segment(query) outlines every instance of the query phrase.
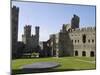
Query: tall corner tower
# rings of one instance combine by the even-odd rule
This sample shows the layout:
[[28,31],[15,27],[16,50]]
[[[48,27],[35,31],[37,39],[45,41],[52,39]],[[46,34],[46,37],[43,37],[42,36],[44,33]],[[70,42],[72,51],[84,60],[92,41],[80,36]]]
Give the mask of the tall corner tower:
[[72,29],[79,28],[79,26],[80,18],[78,16],[74,14],[71,20],[71,27]]
[[19,16],[19,8],[15,6],[13,6],[11,12],[11,31],[12,45],[12,54],[16,54],[17,47],[18,35],[18,22],[19,18],[18,20]]

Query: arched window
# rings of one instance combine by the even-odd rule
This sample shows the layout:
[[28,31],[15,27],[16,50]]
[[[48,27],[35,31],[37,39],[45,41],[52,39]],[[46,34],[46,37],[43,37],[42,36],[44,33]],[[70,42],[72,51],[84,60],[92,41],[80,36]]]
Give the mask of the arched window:
[[84,51],[82,51],[82,56],[86,56],[86,52]]
[[86,43],[86,37],[85,33],[82,37],[83,44],[84,43]]
[[91,51],[90,54],[91,57],[94,57],[94,51]]
[[78,51],[75,51],[75,56],[78,56]]

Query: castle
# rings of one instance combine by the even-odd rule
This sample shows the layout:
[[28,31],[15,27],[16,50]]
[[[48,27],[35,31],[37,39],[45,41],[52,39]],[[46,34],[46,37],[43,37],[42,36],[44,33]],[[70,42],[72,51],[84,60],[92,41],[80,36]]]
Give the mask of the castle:
[[[71,24],[63,24],[62,28],[57,34],[53,34],[49,36],[51,37],[46,41],[44,41],[40,43],[39,38],[39,26],[36,26],[35,29],[35,35],[31,34],[31,25],[26,25],[24,28],[24,34],[22,36],[22,42],[25,46],[23,50],[25,54],[26,53],[30,53],[35,52],[39,53],[40,56],[51,56],[55,57],[72,56],[82,56],[91,57],[95,57],[96,53],[96,27],[79,28],[80,18],[76,15],[74,14],[71,20]],[[14,6],[12,9],[12,38],[12,52],[15,53],[16,53],[17,45],[19,44],[17,44],[18,28],[18,18],[19,8],[18,8]]]
[[63,24],[62,28],[59,33],[50,35],[51,42],[50,46],[52,47],[52,56],[58,56],[56,57],[60,56],[58,57],[63,56],[81,56],[94,57],[96,53],[96,42],[95,44],[96,40],[95,38],[96,34],[95,33],[96,29],[95,27],[79,28],[79,21],[80,23],[79,19],[80,20],[78,16],[74,15],[71,21],[71,24]]
[[39,26],[36,26],[35,29],[35,35],[32,34],[31,36],[31,25],[26,25],[24,28],[24,34],[22,36],[22,41],[25,45],[25,52],[33,52],[35,48],[39,46]]

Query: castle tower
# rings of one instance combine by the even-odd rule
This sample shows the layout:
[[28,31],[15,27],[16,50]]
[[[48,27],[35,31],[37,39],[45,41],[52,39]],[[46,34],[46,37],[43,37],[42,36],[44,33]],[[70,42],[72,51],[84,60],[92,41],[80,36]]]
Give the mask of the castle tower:
[[35,31],[36,41],[39,46],[39,26],[37,26],[35,27]]
[[29,40],[31,36],[31,25],[26,25],[24,28],[24,35],[22,35],[22,40],[24,44],[28,44],[29,42]]
[[31,35],[31,25],[26,25],[24,28],[24,34],[26,37],[30,37]]
[[12,44],[12,55],[15,55],[17,50],[17,46],[18,36],[18,24],[19,12],[19,8],[15,6],[12,7],[11,16],[12,14],[11,19],[11,30]]
[[80,18],[78,16],[74,14],[71,20],[71,27],[72,29],[79,28],[79,26]]
[[63,32],[66,32],[66,26],[67,25],[63,24],[62,29]]
[[37,34],[39,37],[39,26],[36,26],[35,29],[36,36]]

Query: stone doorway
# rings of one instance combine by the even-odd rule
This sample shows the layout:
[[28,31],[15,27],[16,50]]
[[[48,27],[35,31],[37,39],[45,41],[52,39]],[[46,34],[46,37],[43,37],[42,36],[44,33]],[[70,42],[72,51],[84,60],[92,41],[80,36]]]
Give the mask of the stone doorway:
[[94,57],[94,51],[91,51],[90,54],[91,57]]
[[86,56],[86,52],[84,51],[82,51],[82,56]]
[[78,56],[78,51],[75,51],[75,56]]

